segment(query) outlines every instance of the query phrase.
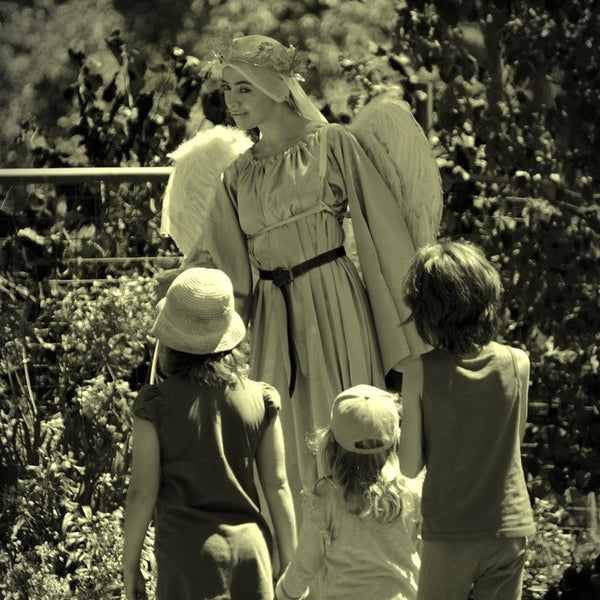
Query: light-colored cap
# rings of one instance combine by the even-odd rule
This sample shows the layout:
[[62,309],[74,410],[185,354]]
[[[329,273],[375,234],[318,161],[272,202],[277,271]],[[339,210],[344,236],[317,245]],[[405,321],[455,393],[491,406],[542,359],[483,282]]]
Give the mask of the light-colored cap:
[[237,346],[244,338],[246,331],[243,321],[234,308],[234,300],[232,282],[225,273],[217,269],[196,267],[188,269],[176,277],[158,306],[159,312],[151,331],[161,344],[175,350],[192,354],[210,354],[230,350]]
[[381,389],[368,385],[358,385],[343,391],[337,396],[332,407],[331,422],[331,430],[336,441],[345,451],[362,454],[373,454],[389,449],[399,438],[399,413],[393,395]]

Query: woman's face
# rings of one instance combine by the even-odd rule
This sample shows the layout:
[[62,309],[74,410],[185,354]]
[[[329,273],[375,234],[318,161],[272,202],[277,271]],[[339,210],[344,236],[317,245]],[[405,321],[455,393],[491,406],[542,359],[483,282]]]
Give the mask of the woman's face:
[[260,128],[271,116],[276,102],[243,78],[237,71],[230,67],[224,67],[222,77],[222,87],[226,104],[237,126],[241,129],[247,131],[257,127]]

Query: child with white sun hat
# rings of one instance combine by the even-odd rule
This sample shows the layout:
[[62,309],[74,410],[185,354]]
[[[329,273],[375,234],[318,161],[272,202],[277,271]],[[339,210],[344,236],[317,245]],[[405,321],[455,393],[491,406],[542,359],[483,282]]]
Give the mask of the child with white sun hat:
[[275,388],[246,378],[246,358],[242,350],[246,326],[235,311],[232,285],[228,276],[218,269],[190,268],[179,275],[172,283],[161,303],[152,331],[159,343],[159,367],[164,379],[159,383],[142,387],[133,405],[132,469],[125,514],[123,570],[127,600],[146,597],[144,581],[140,570],[140,556],[149,521],[154,516],[157,569],[157,598],[189,600],[201,597],[226,597],[253,600],[272,600],[271,534],[261,512],[253,468],[257,469],[271,517],[280,560],[285,565],[291,558],[297,537],[293,505],[285,468],[283,437],[278,416],[280,401]]

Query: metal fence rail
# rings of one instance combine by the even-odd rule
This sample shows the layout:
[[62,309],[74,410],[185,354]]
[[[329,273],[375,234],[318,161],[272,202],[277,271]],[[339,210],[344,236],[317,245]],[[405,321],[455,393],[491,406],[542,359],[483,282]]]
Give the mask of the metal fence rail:
[[0,169],[0,185],[20,183],[20,184],[35,183],[80,183],[93,181],[116,182],[131,182],[166,181],[174,168],[168,167],[83,167],[61,168],[30,168]]
[[[110,216],[105,216],[111,205],[111,195],[117,195],[120,185],[128,184],[149,190],[156,208],[155,222],[159,222],[160,199],[173,167],[112,167],[32,168],[0,169],[0,245],[13,257],[19,236],[30,235],[41,244],[52,244],[50,239],[30,228],[24,207],[33,196],[59,195],[84,208],[79,217],[78,227],[68,230],[68,250],[55,258],[61,272],[52,280],[58,283],[89,283],[96,280],[111,283],[115,279],[106,277],[106,271],[114,273],[121,269],[125,272],[131,271],[134,267],[146,272],[160,266],[169,267],[177,262],[176,251],[168,239],[159,239],[158,226],[148,230],[148,218],[140,219],[129,217],[127,221],[128,231],[123,231],[124,223],[117,211],[112,210]],[[165,256],[160,253],[132,251],[132,247],[142,246],[146,236],[152,237],[150,246],[171,246],[172,250]],[[115,233],[119,228],[122,232],[117,236],[121,242],[110,249],[102,248],[101,239],[109,229]],[[5,262],[5,266],[9,271],[11,265]],[[127,237],[130,243],[122,242]]]

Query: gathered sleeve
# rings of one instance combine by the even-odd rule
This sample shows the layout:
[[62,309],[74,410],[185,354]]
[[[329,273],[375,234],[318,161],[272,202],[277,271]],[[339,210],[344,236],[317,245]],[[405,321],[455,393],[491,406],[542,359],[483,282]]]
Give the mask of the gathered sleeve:
[[399,204],[401,200],[394,197],[375,167],[351,132],[341,125],[331,125],[328,132],[329,162],[334,171],[339,171],[339,181],[334,182],[347,197],[362,274],[371,306],[385,373],[409,356],[416,357],[430,349],[421,339],[413,322],[406,322],[411,313],[403,300],[403,287],[406,274],[415,254],[415,249]]
[[[212,266],[222,270],[229,276],[232,281],[234,292],[236,309],[247,326],[250,314],[252,295],[252,276],[246,236],[240,226],[237,207],[236,173],[235,163],[224,171],[217,189],[216,197],[201,238],[195,251],[207,252],[210,256]],[[189,259],[186,266],[193,266],[194,259]]]
[[308,492],[303,492],[303,520],[294,557],[284,572],[277,584],[276,596],[277,600],[285,600],[302,598],[307,589],[322,566],[326,550],[330,540],[330,532],[327,526],[326,509],[324,502],[324,497]]
[[145,384],[138,393],[132,405],[132,415],[152,422],[158,430],[160,425],[162,408],[164,403],[164,399],[156,385],[149,384]]
[[265,419],[268,425],[277,417],[281,408],[281,401],[279,393],[272,385],[264,382],[260,382],[262,387],[263,398],[265,406]]

